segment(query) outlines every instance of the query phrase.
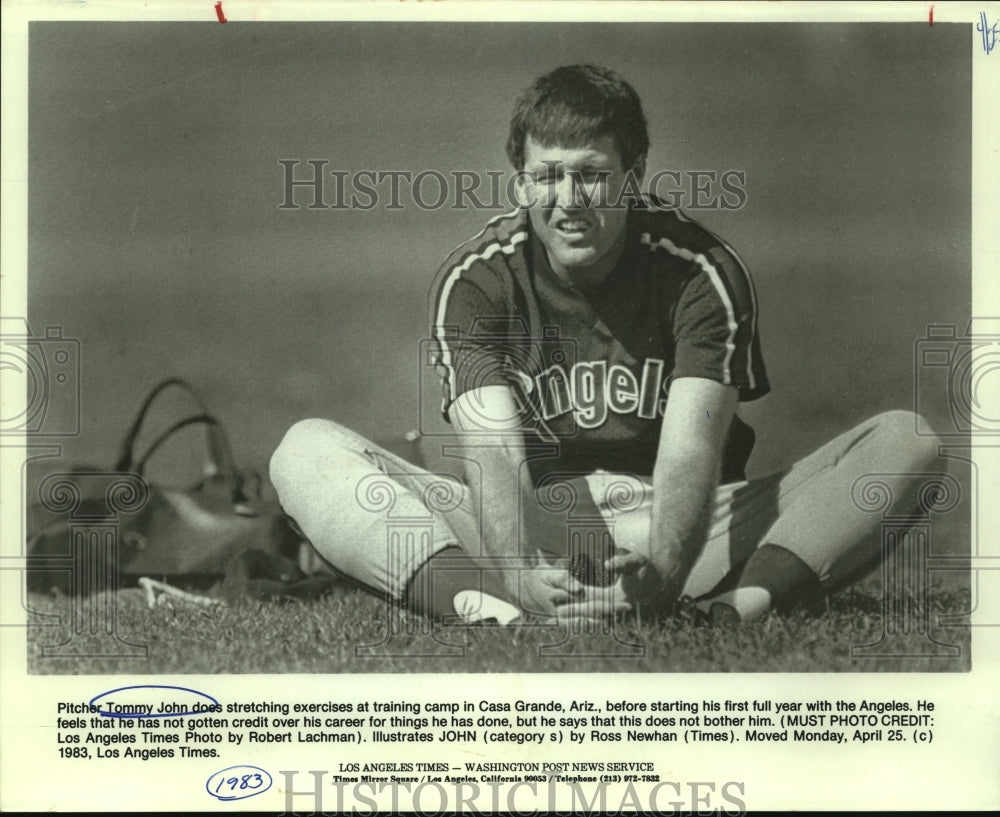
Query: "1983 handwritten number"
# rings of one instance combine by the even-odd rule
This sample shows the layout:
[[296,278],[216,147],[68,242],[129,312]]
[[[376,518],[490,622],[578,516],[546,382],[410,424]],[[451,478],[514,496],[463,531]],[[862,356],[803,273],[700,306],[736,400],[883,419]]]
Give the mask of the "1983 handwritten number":
[[241,765],[226,768],[213,774],[206,783],[206,789],[212,796],[224,801],[242,799],[259,794],[269,789],[273,782],[270,774],[261,768],[247,765]]

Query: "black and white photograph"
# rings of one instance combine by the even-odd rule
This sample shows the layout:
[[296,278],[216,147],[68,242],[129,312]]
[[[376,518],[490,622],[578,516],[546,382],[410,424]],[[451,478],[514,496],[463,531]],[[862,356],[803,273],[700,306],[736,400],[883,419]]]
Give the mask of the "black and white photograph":
[[[31,732],[31,751],[3,763],[4,808],[245,808],[283,811],[624,811],[980,807],[1000,805],[996,703],[996,517],[1000,312],[990,290],[996,263],[996,4],[828,7],[824,4],[525,4],[372,3],[274,8],[221,3],[5,11],[3,362],[3,743]],[[19,780],[29,761],[73,783],[67,792],[28,792]],[[775,781],[766,770],[778,761],[794,773]],[[885,777],[857,784],[874,763]]]

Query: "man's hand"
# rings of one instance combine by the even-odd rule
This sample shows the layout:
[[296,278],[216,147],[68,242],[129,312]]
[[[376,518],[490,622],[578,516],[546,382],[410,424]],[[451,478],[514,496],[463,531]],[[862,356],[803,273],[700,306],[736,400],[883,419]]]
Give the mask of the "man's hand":
[[583,585],[570,575],[568,568],[551,564],[539,559],[535,565],[519,571],[517,591],[520,607],[530,614],[548,617],[558,617],[560,608],[581,595],[583,591]]
[[520,571],[518,592],[522,609],[531,614],[555,619],[560,622],[566,622],[583,619],[590,620],[601,620],[630,610],[631,606],[626,599],[619,582],[617,588],[587,585],[572,576],[568,559],[550,560],[539,551],[535,564]]
[[621,599],[634,611],[647,616],[658,617],[668,614],[672,609],[682,589],[676,582],[671,582],[663,577],[650,560],[639,553],[620,549],[612,557],[605,562],[605,567],[616,579],[613,588],[617,588],[617,597]]
[[[639,555],[623,550],[604,562],[604,567],[612,578],[612,583],[605,585],[582,584],[574,579],[570,598],[556,606],[556,616],[561,623],[577,620],[601,621],[631,611],[642,610],[650,614],[659,609],[661,594],[656,591],[664,586],[649,560]],[[672,610],[672,602],[663,606],[666,611]],[[565,566],[562,570],[567,570],[567,560],[560,560]]]

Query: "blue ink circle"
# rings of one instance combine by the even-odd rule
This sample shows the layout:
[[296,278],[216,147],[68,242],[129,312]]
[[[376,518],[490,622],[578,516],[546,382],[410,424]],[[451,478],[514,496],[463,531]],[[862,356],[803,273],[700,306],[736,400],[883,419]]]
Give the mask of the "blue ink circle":
[[[134,685],[117,688],[96,695],[87,703],[91,706],[95,706],[95,702],[112,694],[128,690],[157,689],[177,690],[183,692],[190,693],[210,701],[213,706],[221,706],[217,700],[211,696],[196,690],[184,687],[168,685],[154,685]],[[101,711],[98,704],[98,714],[103,717],[138,719],[159,718],[176,718],[213,713],[206,709],[195,711],[163,713],[114,713]]]

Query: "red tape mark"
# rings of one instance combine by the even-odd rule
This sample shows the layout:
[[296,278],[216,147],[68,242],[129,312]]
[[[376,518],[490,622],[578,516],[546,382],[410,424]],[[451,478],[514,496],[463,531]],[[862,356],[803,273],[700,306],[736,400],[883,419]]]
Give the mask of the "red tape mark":
[[214,6],[219,23],[226,23],[227,20],[223,11],[222,4],[221,0],[218,1],[220,2],[216,2]]

